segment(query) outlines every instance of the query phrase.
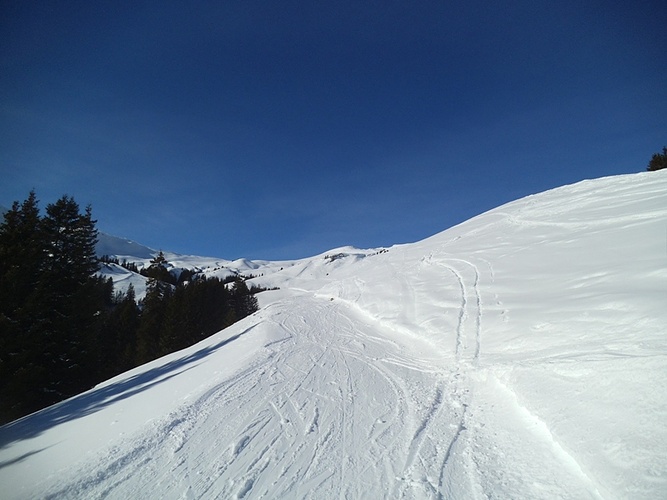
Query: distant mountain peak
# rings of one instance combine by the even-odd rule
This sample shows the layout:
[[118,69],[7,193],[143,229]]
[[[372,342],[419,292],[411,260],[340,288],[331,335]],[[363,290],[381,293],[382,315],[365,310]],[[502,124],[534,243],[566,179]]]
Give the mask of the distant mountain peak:
[[149,259],[155,256],[159,252],[154,249],[140,244],[128,239],[114,236],[100,232],[98,235],[98,242],[96,246],[97,256],[114,256],[122,259],[131,260]]

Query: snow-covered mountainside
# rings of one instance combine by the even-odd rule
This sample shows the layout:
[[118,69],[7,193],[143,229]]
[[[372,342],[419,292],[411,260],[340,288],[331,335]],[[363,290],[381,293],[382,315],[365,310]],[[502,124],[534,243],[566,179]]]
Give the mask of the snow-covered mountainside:
[[117,237],[100,232],[98,235],[98,241],[96,247],[96,251],[99,256],[114,256],[121,260],[133,261],[138,260],[151,260],[158,252],[158,251],[135,242],[124,238]]
[[[241,276],[245,278],[258,275],[258,270],[271,273],[281,267],[292,265],[294,262],[262,261],[253,261],[245,259],[239,259],[232,261],[216,258],[187,255],[170,252],[162,252],[167,260],[167,268],[177,277],[183,270],[188,269],[209,277],[226,278],[232,276]],[[138,270],[150,266],[150,261],[158,255],[160,251],[142,245],[133,241],[99,232],[96,250],[98,257],[109,257],[117,260],[121,263],[135,264]],[[125,292],[132,283],[138,300],[145,296],[147,278],[136,272],[130,270],[120,264],[106,262],[101,265],[100,274],[106,278],[112,278],[115,290]]]
[[[512,202],[420,242],[375,250],[339,249],[317,257],[290,262],[243,262],[262,285],[281,288],[259,294],[261,311],[196,345],[122,374],[81,395],[0,428],[0,480],[3,498],[466,498],[666,498],[667,486],[667,210],[667,172],[660,171],[585,181]],[[203,268],[215,262],[191,259],[189,263]]]

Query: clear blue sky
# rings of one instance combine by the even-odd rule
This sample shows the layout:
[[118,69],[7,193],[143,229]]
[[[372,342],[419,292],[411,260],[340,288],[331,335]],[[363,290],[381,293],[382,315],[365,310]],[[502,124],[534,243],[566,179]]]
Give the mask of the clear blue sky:
[[35,188],[42,207],[69,193],[83,206],[91,204],[100,230],[157,248],[184,253],[234,258],[282,259],[310,256],[341,245],[372,247],[417,241],[512,199],[583,179],[644,170],[651,155],[667,143],[667,9],[663,1],[418,1],[224,1],[216,2],[76,1],[1,1],[0,23],[0,205],[8,206]]

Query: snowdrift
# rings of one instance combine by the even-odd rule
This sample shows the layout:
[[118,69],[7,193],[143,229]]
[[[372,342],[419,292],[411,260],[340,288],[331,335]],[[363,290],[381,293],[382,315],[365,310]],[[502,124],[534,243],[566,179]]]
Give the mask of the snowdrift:
[[[279,263],[240,260],[235,265],[251,270],[257,283],[281,289],[260,294],[261,311],[194,346],[118,376],[81,395],[0,428],[0,481],[3,498],[212,498],[664,498],[667,487],[667,307],[667,172],[660,171],[586,181],[514,201],[418,243],[371,250],[341,248],[313,258]],[[212,261],[180,256],[182,261],[218,273]]]

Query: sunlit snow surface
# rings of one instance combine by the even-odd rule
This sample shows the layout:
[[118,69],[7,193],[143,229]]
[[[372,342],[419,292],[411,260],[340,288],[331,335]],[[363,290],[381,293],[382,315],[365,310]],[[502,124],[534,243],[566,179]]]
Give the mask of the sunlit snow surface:
[[79,396],[0,429],[0,481],[2,498],[441,498],[464,499],[487,498],[667,498],[667,171],[659,171],[583,182],[512,202],[418,243],[373,250],[346,248],[301,261],[248,263],[258,283],[281,289],[260,294],[261,311],[197,345],[123,374]]

